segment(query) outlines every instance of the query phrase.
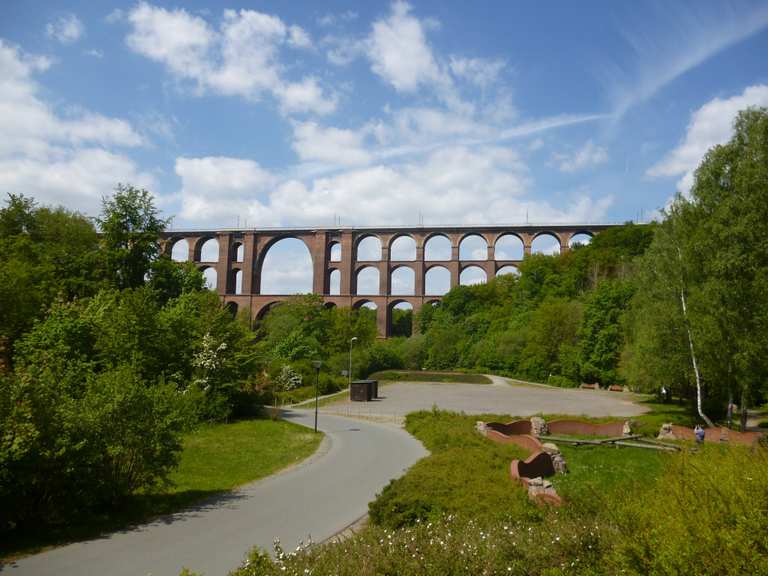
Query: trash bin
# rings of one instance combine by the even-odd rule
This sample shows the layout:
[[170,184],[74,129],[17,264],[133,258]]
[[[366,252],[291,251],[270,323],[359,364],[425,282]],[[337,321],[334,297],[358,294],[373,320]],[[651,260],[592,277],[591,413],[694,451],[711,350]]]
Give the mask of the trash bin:
[[371,380],[358,380],[352,382],[350,388],[350,397],[351,401],[369,401],[377,396],[377,381]]

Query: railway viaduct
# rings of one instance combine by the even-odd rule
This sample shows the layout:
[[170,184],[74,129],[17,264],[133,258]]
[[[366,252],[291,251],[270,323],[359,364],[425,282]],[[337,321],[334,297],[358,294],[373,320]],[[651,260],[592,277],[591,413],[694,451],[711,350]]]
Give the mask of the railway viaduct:
[[[214,269],[216,279],[216,290],[222,299],[233,311],[248,310],[252,319],[257,321],[275,304],[290,298],[291,294],[262,294],[263,263],[270,248],[283,239],[292,238],[302,241],[309,251],[312,262],[312,292],[321,295],[327,306],[376,307],[379,336],[388,336],[393,307],[408,305],[416,312],[424,305],[438,302],[442,295],[429,287],[429,275],[444,274],[450,287],[460,284],[465,271],[472,270],[489,279],[501,273],[512,272],[540,238],[549,238],[553,251],[567,252],[575,239],[593,236],[613,224],[564,225],[485,226],[349,227],[313,228],[280,228],[170,231],[163,233],[161,251],[169,255],[179,252],[175,247],[187,248],[179,259],[190,260],[202,270]],[[378,289],[358,290],[358,281],[362,274],[371,275],[375,271],[378,276]],[[413,279],[408,290],[397,289],[392,277],[404,272]],[[432,244],[442,244],[443,254],[437,258],[429,254]],[[468,254],[463,251],[463,244],[470,240],[481,247]],[[499,247],[518,244],[519,249],[512,251]],[[361,248],[364,242],[368,245],[364,254]]]

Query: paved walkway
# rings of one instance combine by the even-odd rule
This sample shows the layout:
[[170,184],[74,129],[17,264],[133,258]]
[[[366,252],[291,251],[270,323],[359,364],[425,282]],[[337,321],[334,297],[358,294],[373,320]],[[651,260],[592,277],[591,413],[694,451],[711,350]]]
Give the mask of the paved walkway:
[[321,410],[326,413],[342,415],[386,422],[400,422],[407,413],[418,410],[428,410],[435,406],[442,410],[462,411],[468,414],[505,414],[524,417],[539,413],[576,415],[629,417],[639,415],[647,410],[640,405],[633,403],[634,395],[628,393],[562,388],[540,385],[519,384],[499,376],[490,376],[492,385],[402,382],[390,384],[379,388],[379,399],[371,402],[350,402],[347,396],[340,397],[339,401],[325,406]]
[[[367,505],[391,478],[398,477],[410,466],[427,453],[421,444],[400,428],[321,414],[319,428],[326,433],[326,439],[317,454],[297,466],[187,510],[135,528],[90,541],[69,545],[19,560],[4,567],[2,571],[10,576],[35,575],[77,576],[87,575],[136,576],[176,576],[184,566],[207,576],[224,575],[239,565],[247,551],[255,545],[271,551],[273,539],[279,538],[285,550],[290,551],[302,540],[322,541],[354,522],[367,512]],[[312,426],[313,412],[294,409],[285,418],[304,425]]]

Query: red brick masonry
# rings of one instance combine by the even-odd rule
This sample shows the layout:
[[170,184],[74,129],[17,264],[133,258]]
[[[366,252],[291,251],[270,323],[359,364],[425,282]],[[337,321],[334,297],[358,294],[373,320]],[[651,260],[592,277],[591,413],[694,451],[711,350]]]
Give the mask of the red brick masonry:
[[624,422],[612,422],[599,424],[575,420],[558,420],[547,423],[550,434],[581,435],[606,436],[610,437],[623,435]]

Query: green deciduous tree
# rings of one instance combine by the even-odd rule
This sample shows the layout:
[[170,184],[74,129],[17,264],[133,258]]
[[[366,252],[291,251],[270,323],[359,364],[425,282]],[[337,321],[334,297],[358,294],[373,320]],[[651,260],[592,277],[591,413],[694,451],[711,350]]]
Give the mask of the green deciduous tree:
[[101,254],[106,276],[113,285],[119,288],[137,287],[143,285],[153,262],[160,252],[159,236],[169,221],[161,219],[149,191],[122,184],[117,186],[115,193],[112,197],[103,199],[102,214],[96,219],[101,233]]
[[624,314],[634,290],[633,285],[626,281],[608,280],[600,283],[595,290],[590,293],[586,301],[583,320],[579,330],[580,354],[579,358],[581,378],[586,382],[596,382],[604,385],[617,382],[619,377],[617,371],[624,342],[623,337],[624,329],[623,322]]
[[37,207],[31,199],[21,196],[9,195],[5,207],[0,209],[0,335],[10,339],[11,344],[41,316],[54,300],[88,296],[96,292],[100,282],[96,268],[98,242],[94,226],[82,215],[59,208]]
[[[730,141],[709,151],[696,172],[690,198],[678,197],[668,211],[644,260],[633,307],[630,346],[626,355],[628,372],[641,381],[651,381],[649,374],[680,380],[687,371],[687,390],[701,388],[714,412],[723,412],[729,394],[739,395],[743,409],[763,392],[768,370],[768,341],[765,336],[768,325],[768,253],[764,244],[768,229],[768,109],[740,112],[734,126],[734,136]],[[683,368],[681,358],[687,356],[689,369]]]

